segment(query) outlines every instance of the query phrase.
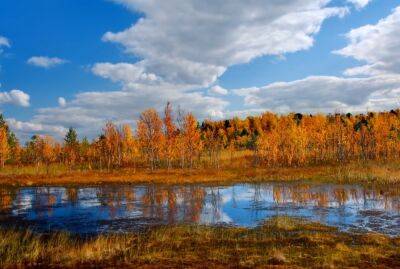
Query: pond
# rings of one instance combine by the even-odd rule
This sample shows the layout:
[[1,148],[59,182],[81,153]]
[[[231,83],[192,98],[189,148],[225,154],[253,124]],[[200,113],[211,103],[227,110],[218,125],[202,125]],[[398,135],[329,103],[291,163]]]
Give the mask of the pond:
[[33,187],[11,188],[0,187],[0,225],[4,227],[28,227],[36,231],[44,232],[62,230],[80,234],[94,234],[108,232],[121,232],[136,231],[156,225],[163,225],[183,223],[195,223],[211,225],[228,225],[248,227],[254,227],[271,217],[284,215],[303,218],[337,227],[343,231],[378,232],[393,236],[400,236],[400,195],[398,190],[368,188],[357,185],[320,184],[301,182],[271,182],[256,184],[237,184],[229,186],[199,185],[112,185],[72,187]]

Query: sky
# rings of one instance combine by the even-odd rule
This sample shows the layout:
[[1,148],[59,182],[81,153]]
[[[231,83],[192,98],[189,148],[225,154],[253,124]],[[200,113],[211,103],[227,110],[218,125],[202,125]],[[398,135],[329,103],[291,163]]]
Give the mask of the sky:
[[149,107],[161,111],[169,100],[175,107],[192,112],[200,119],[220,119],[257,114],[266,111],[281,113],[297,112],[308,113],[360,112],[389,110],[400,106],[400,0],[135,0],[1,0],[0,5],[0,109],[14,132],[23,142],[35,134],[49,134],[61,140],[68,127],[76,128],[81,137],[95,138],[107,121],[134,126],[141,112]]

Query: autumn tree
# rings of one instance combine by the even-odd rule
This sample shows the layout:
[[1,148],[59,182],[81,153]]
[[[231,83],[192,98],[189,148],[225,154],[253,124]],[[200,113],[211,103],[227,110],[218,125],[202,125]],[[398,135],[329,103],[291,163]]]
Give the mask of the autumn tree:
[[54,151],[54,147],[56,143],[54,139],[50,136],[48,135],[44,135],[46,136],[39,137],[37,141],[37,146],[38,153],[37,153],[40,157],[42,161],[46,166],[46,172],[49,173],[49,167],[52,162],[56,160],[56,152]]
[[86,137],[84,137],[79,145],[79,150],[80,162],[86,165],[90,170],[92,167],[92,163],[91,154],[91,145],[89,141]]
[[0,162],[1,168],[4,168],[6,160],[8,159],[10,151],[8,141],[7,133],[6,128],[2,127],[0,129]]
[[50,164],[56,160],[55,141],[53,138],[47,135],[42,136],[40,135],[35,135],[31,137],[31,140],[26,143],[26,145],[23,158],[25,162],[36,164],[36,168],[37,172],[42,163],[46,165],[47,173]]
[[79,145],[78,136],[76,131],[74,128],[70,127],[64,139],[65,160],[70,169],[71,169],[74,164],[75,166],[76,160],[77,162],[79,156],[78,155]]
[[125,124],[122,128],[121,140],[122,144],[122,160],[123,164],[128,165],[133,164],[134,169],[136,169],[136,159],[137,159],[139,155],[139,151],[138,144],[134,136],[131,128],[129,125]]
[[20,160],[21,148],[19,142],[19,141],[16,136],[10,129],[2,114],[0,114],[0,128],[3,128],[6,134],[8,146],[8,155],[6,160],[5,161],[9,160],[10,162],[14,164],[18,164]]
[[[352,115],[343,113],[310,115],[295,113],[283,115],[264,113],[259,116],[250,116],[244,119],[236,118],[216,121],[206,120],[199,126],[193,114],[183,113],[179,108],[176,112],[177,116],[175,121],[171,105],[167,102],[162,120],[154,109],[144,110],[137,123],[136,136],[129,125],[118,127],[112,123],[107,123],[101,135],[90,143],[86,138],[80,144],[75,130],[71,127],[65,137],[63,146],[49,136],[35,135],[22,148],[16,137],[9,129],[2,115],[0,113],[0,165],[9,164],[35,164],[38,168],[42,163],[48,167],[52,162],[67,163],[70,168],[77,162],[83,167],[96,168],[130,167],[146,163],[152,170],[164,164],[168,169],[179,163],[182,168],[196,166],[196,159],[207,164],[208,159],[199,157],[208,156],[212,166],[219,168],[222,157],[230,153],[231,163],[235,153],[244,150],[243,154],[236,154],[242,163],[253,160],[253,165],[272,166],[302,166],[306,165],[335,163],[339,164],[351,161],[382,160],[397,160],[400,156],[400,110]],[[143,161],[138,160],[142,153]]]
[[203,137],[204,145],[208,153],[209,158],[211,163],[214,167],[219,168],[220,162],[220,156],[223,149],[226,143],[227,139],[225,132],[222,126],[217,122],[213,122],[209,120],[207,120],[202,123],[202,129],[201,127]]
[[21,146],[18,139],[14,133],[12,132],[10,132],[8,136],[8,142],[10,150],[10,154],[9,159],[12,164],[14,164],[19,165],[21,161],[21,150],[22,152]]
[[176,144],[177,128],[174,122],[172,112],[172,108],[170,103],[168,102],[164,110],[164,117],[163,121],[164,125],[164,133],[165,141],[163,153],[167,163],[167,168],[170,169],[172,165],[172,161],[175,154],[176,148]]
[[64,154],[62,146],[60,142],[56,141],[53,148],[54,156],[55,160],[54,161],[61,165],[64,161]]
[[118,165],[122,164],[121,163],[122,156],[121,147],[121,139],[120,134],[116,125],[111,122],[108,122],[103,130],[104,133],[105,145],[103,154],[107,160],[107,167],[109,171],[111,167],[111,166]]
[[92,144],[90,152],[89,150],[90,157],[91,159],[96,161],[100,169],[102,171],[105,158],[104,154],[107,150],[106,139],[104,135],[102,133]]
[[178,108],[176,120],[177,120],[178,129],[176,139],[176,153],[179,157],[179,162],[182,169],[185,167],[186,161],[186,148],[183,131],[184,129],[185,115],[186,115],[184,111],[179,107]]
[[33,135],[30,140],[26,142],[26,144],[25,148],[23,152],[22,158],[24,163],[27,164],[36,164],[37,169],[38,167],[40,162],[40,158],[37,155],[36,144],[38,137],[37,135]]
[[162,148],[164,137],[162,131],[162,121],[159,116],[157,112],[153,109],[148,109],[141,114],[139,120],[137,124],[137,133],[139,141],[142,151],[149,163],[151,170],[155,169],[158,158],[159,160],[159,155]]
[[192,113],[188,113],[184,118],[183,128],[182,133],[184,144],[186,148],[186,155],[191,169],[193,166],[193,161],[195,157],[199,155],[200,152],[202,147],[200,131],[199,132],[198,124],[196,119]]

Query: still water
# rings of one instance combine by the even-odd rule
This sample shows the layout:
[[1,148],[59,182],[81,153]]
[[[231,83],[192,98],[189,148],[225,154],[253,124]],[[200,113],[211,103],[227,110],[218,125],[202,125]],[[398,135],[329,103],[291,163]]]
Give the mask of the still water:
[[314,184],[301,182],[279,183],[239,184],[228,186],[186,185],[167,186],[163,185],[110,185],[90,187],[46,187],[0,188],[0,225],[10,227],[26,227],[42,232],[61,230],[82,234],[93,234],[105,232],[121,232],[134,231],[160,224],[195,223],[211,225],[228,225],[254,227],[271,217],[284,215],[303,218],[324,223],[345,230],[353,230],[361,232],[373,231],[400,237],[400,190],[371,189],[356,185]]

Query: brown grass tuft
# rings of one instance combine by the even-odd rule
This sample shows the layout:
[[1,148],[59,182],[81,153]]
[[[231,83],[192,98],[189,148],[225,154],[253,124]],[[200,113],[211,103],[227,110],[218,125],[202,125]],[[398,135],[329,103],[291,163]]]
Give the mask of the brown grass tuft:
[[362,268],[400,268],[400,238],[390,238],[382,235],[372,234],[363,235],[340,232],[336,229],[319,224],[286,217],[277,217],[254,229],[184,225],[161,227],[138,234],[101,235],[90,239],[79,239],[64,233],[48,235],[40,235],[27,231],[16,231],[0,230],[0,267],[29,266],[59,266],[71,268],[93,266],[101,267],[162,268],[184,267],[189,268],[245,268],[278,266],[277,268],[341,268],[345,267]]

